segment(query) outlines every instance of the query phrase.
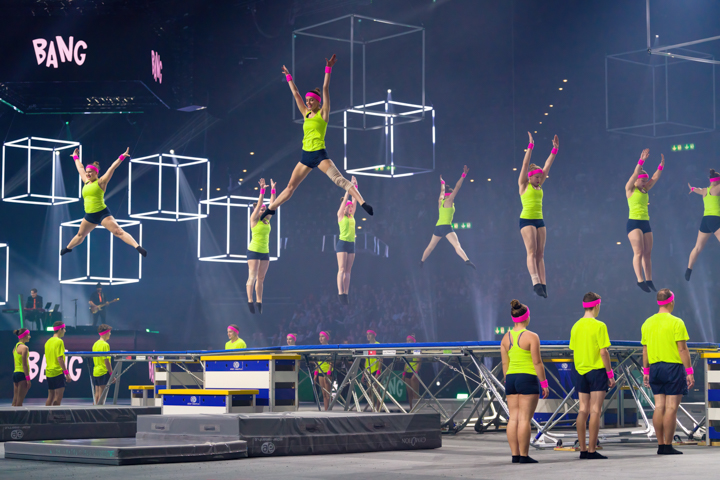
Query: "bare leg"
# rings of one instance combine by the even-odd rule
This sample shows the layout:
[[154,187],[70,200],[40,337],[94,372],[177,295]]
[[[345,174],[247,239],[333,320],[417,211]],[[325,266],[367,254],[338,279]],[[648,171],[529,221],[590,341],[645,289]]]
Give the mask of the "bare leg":
[[53,405],[54,398],[54,394],[55,390],[48,390],[48,397],[46,401],[46,406],[50,406]]
[[[666,406],[666,395],[662,394],[654,395],[655,404],[655,408],[653,416],[653,424],[655,431],[657,440],[659,445],[665,445],[664,426],[664,421]],[[674,433],[674,426],[673,431]]]
[[248,279],[246,283],[246,290],[248,302],[251,303],[253,302],[253,289],[259,272],[260,260],[248,260]]
[[13,395],[12,406],[18,406],[19,388],[19,383],[14,383],[13,386]]
[[324,409],[327,411],[329,407],[330,399],[330,391],[331,385],[328,379],[325,375],[319,376],[319,383],[321,387],[323,398],[324,405]]
[[[348,180],[341,176],[341,179],[334,179],[335,183],[342,188],[344,188],[343,185],[347,186],[349,183],[350,187],[346,189],[351,196],[357,201],[359,205],[363,205],[365,202],[362,196],[359,192]],[[327,174],[329,169],[335,166],[332,160],[326,159],[321,162],[318,167],[323,173]]]
[[28,382],[26,381],[22,381],[24,382],[19,382],[18,387],[18,394],[16,406],[22,406],[26,395],[29,389]]
[[521,456],[528,456],[531,430],[531,420],[533,416],[539,399],[539,395],[519,395],[519,415],[517,431],[517,440],[520,453]]
[[633,267],[638,283],[643,282],[644,280],[642,266],[644,243],[643,235],[641,229],[635,229],[627,234],[633,250]]
[[100,405],[100,401],[104,387],[102,386],[95,386],[95,405]]
[[410,381],[410,384],[414,391],[412,394],[414,399],[415,398],[419,398],[418,397],[420,390],[420,384],[418,376],[417,370]]
[[527,255],[526,262],[528,270],[534,285],[540,283],[540,280],[537,268],[537,259],[536,255],[537,247],[537,229],[533,226],[529,225],[521,228],[521,233],[526,249]]
[[406,391],[408,402],[411,410],[413,406],[413,404],[414,395],[411,389],[411,386],[410,381],[406,378],[408,377],[403,377],[403,381],[406,387]]
[[54,390],[55,393],[52,405],[58,406],[61,405],[62,400],[63,398],[65,387],[57,389]]
[[590,422],[589,427],[590,431],[589,440],[588,452],[591,453],[596,451],[597,443],[599,432],[600,418],[604,400],[607,393],[603,391],[596,391],[590,393]]
[[262,303],[263,294],[264,282],[265,277],[268,270],[270,261],[268,260],[259,260],[259,267],[255,287],[255,291],[256,299],[258,303]]
[[[518,442],[518,429],[519,407],[519,399],[520,395],[507,395],[507,403],[509,411],[509,416],[507,424],[506,433],[512,456],[520,456],[520,450]],[[482,419],[477,420],[481,421]]]
[[591,395],[584,393],[578,393],[579,401],[579,411],[577,417],[576,424],[579,444],[581,453],[588,451],[586,439],[586,425],[590,409]]
[[537,266],[537,270],[540,281],[541,284],[546,285],[546,278],[544,258],[544,253],[547,233],[546,232],[546,227],[541,227],[537,229],[536,258]]
[[[686,268],[692,269],[694,265],[697,260],[698,256],[702,251],[713,234],[708,233],[698,232],[698,235],[696,245],[691,252],[689,259],[688,267]],[[720,241],[720,229],[715,233]]]
[[442,237],[434,235],[433,235],[430,242],[428,246],[425,250],[422,257],[421,262],[423,262],[427,259],[434,249],[438,243],[442,238]]
[[445,238],[449,241],[454,248],[456,252],[464,261],[469,261],[468,257],[465,252],[460,245],[456,232],[452,232],[447,234]]
[[126,232],[119,226],[114,217],[110,216],[102,220],[102,226],[106,228],[111,233],[115,236],[134,248],[138,247],[138,244],[135,240],[130,234]]
[[292,173],[291,178],[286,187],[275,200],[272,204],[268,206],[268,209],[275,210],[291,198],[295,190],[302,182],[312,170],[311,168],[306,166],[299,162],[295,167]]
[[345,273],[343,286],[345,294],[349,294],[349,287],[352,269],[354,263],[355,253],[351,254],[347,254],[347,257],[345,265]]
[[643,235],[643,241],[644,245],[643,248],[642,263],[645,275],[646,281],[652,281],[652,265],[651,256],[653,245],[653,232],[648,232]]
[[663,419],[663,423],[664,445],[672,445],[674,435],[676,430],[677,412],[682,399],[682,395],[666,395],[665,404],[665,411]]
[[83,242],[85,238],[91,231],[95,229],[96,225],[87,221],[88,220],[83,219],[80,226],[77,234],[73,237],[69,243],[66,248],[72,249]]
[[342,295],[344,292],[344,280],[346,264],[346,259],[348,255],[346,252],[337,252],[336,255],[337,256],[338,268],[337,281],[338,295]]

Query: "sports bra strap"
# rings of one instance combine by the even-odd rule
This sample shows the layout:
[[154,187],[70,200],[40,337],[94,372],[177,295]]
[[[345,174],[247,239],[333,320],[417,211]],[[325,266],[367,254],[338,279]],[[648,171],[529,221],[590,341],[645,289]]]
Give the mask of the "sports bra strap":
[[[508,350],[510,350],[513,346],[513,341],[512,330],[508,332],[509,344],[509,346]],[[517,340],[517,344],[519,347],[519,343],[522,336],[527,330],[524,330],[520,332],[520,333]]]

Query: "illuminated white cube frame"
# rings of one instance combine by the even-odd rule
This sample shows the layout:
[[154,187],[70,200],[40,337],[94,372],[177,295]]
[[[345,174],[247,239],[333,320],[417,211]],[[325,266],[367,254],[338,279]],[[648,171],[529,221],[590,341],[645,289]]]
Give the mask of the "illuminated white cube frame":
[[[435,146],[436,140],[435,111],[433,107],[386,100],[358,106],[348,109],[344,113],[343,123],[344,127],[344,167],[347,173],[353,175],[361,175],[388,178],[397,178],[432,172],[435,168]],[[357,114],[384,117],[384,125],[386,142],[389,146],[385,163],[360,168],[348,169],[348,114]],[[409,167],[395,164],[394,153],[394,129],[397,123],[410,123],[404,121],[405,117],[421,114],[431,111],[432,125],[432,168]],[[390,104],[408,110],[397,113],[389,113]],[[384,105],[384,111],[378,111],[376,107]]]
[[[200,209],[196,212],[180,212],[180,169],[196,165],[206,164],[206,175],[207,181],[206,190],[209,196],[210,186],[210,164],[207,158],[190,157],[171,154],[157,154],[149,156],[130,159],[128,177],[128,215],[132,218],[161,221],[178,222],[206,218],[209,211],[209,205],[206,206],[206,212],[202,213]],[[157,210],[137,213],[132,212],[132,170],[133,164],[140,164],[158,166],[158,190],[157,194],[158,202]],[[162,205],[163,179],[163,168],[172,168],[176,171],[174,180],[175,188],[175,210],[165,210]],[[169,163],[162,160],[165,156],[173,160]]]
[[[69,279],[62,279],[62,256],[59,257],[59,262],[58,279],[61,284],[88,285],[95,285],[99,282],[103,285],[121,285],[133,283],[137,283],[141,280],[142,272],[142,255],[138,255],[138,271],[137,278],[122,278],[114,276],[114,248],[115,236],[108,231],[110,237],[109,246],[109,255],[110,259],[109,272],[109,276],[96,276],[91,274],[91,263],[90,256],[92,235],[99,230],[106,230],[102,225],[98,225],[85,239],[83,243],[86,249],[86,276]],[[119,226],[123,228],[139,226],[138,244],[142,244],[142,225],[139,221],[115,219]],[[63,227],[78,229],[83,219],[79,219],[73,221],[62,223],[60,227],[60,249],[64,248],[63,239]],[[78,246],[73,250],[77,250]],[[124,242],[120,241],[125,246]]]
[[[251,228],[250,223],[253,209],[252,204],[257,201],[257,197],[253,197],[230,195],[201,201],[198,207],[198,213],[205,204],[209,211],[210,206],[219,206],[226,207],[226,231],[225,254],[201,257],[202,220],[198,216],[198,243],[197,257],[200,261],[230,263],[247,263],[247,253],[240,254],[232,253],[231,248],[231,238],[230,234],[231,226],[231,214],[232,208],[245,208],[247,212],[247,224],[246,247],[251,243]],[[270,261],[275,261],[279,259],[281,250],[281,239],[280,234],[281,224],[280,220],[281,216],[281,210],[279,207],[274,216],[277,220],[276,225],[277,247],[276,256],[270,256]],[[270,200],[265,198],[262,203],[269,206]]]
[[9,249],[10,251],[8,244],[0,243],[0,252],[4,248],[6,252],[5,253],[6,260],[5,263],[5,291],[4,295],[0,301],[0,305],[6,305],[9,293]]
[[[2,176],[1,197],[4,202],[44,205],[59,205],[77,202],[81,199],[82,181],[73,164],[72,171],[78,176],[78,193],[77,197],[56,196],[57,161],[61,151],[76,148],[80,149],[80,156],[82,160],[82,148],[79,142],[68,141],[38,137],[26,137],[20,139],[4,143],[2,153]],[[5,198],[6,170],[6,148],[14,148],[27,149],[27,192],[23,194]],[[44,152],[51,152],[52,158],[52,181],[50,195],[32,193],[32,150]]]

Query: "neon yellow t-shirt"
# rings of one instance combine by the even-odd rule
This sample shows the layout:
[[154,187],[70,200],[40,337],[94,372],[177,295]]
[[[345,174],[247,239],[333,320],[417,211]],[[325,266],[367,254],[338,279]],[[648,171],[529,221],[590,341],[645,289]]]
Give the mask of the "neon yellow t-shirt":
[[611,346],[606,325],[602,322],[594,318],[582,318],[576,322],[571,331],[570,343],[569,347],[574,353],[574,362],[576,370],[581,376],[593,370],[605,368],[600,354],[600,350]]
[[225,348],[227,350],[238,349],[242,349],[247,348],[247,346],[243,339],[239,338],[234,342],[229,341],[225,343]]
[[[108,371],[104,360],[110,360],[110,357],[93,357],[94,368],[93,369],[93,376],[98,377],[104,375],[109,372]],[[108,343],[101,338],[93,345],[92,352],[105,352],[110,351],[110,347]]]
[[45,344],[45,348],[46,370],[45,375],[49,378],[55,377],[61,375],[63,371],[58,360],[59,357],[63,357],[63,361],[65,361],[65,349],[63,339],[56,337],[51,337]]
[[642,326],[642,345],[647,346],[648,360],[650,364],[661,362],[682,364],[677,345],[677,341],[686,341],[690,339],[684,323],[680,318],[674,316],[669,313],[658,313],[647,319]]

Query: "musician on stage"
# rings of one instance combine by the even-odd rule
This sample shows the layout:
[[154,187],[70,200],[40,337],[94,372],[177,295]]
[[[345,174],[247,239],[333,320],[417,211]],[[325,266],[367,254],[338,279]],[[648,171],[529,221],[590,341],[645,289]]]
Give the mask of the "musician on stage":
[[[96,292],[91,295],[89,302],[88,302],[91,308],[100,306],[107,301],[106,296],[102,290],[102,286],[99,282],[96,286]],[[106,321],[106,309],[104,308],[97,311],[92,314],[93,320],[92,326],[96,326]]]
[[39,296],[36,288],[31,288],[31,295],[26,300],[25,310],[24,314],[25,314],[24,320],[28,322],[37,322],[37,330],[42,330],[44,325],[42,325],[44,314],[44,305],[42,296]]

